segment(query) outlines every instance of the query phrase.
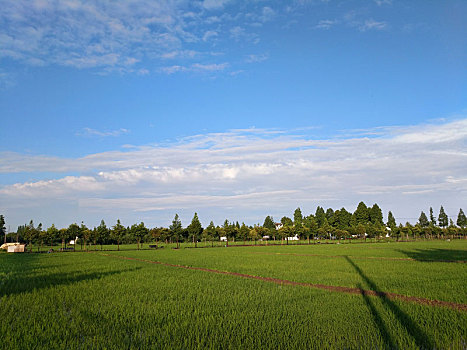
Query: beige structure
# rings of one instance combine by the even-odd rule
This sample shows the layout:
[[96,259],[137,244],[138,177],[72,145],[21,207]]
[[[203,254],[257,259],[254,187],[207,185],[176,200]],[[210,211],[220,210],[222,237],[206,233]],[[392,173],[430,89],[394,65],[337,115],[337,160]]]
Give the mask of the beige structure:
[[0,249],[7,250],[7,252],[11,253],[24,252],[25,250],[25,246],[24,244],[16,243],[6,243],[2,245],[1,244]]
[[24,244],[20,244],[20,245],[13,246],[9,246],[8,248],[8,252],[11,253],[24,253],[25,249],[25,245]]

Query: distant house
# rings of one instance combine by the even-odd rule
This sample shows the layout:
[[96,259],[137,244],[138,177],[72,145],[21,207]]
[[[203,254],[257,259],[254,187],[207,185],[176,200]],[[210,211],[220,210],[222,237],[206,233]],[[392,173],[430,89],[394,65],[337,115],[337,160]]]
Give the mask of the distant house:
[[287,236],[287,240],[298,241],[299,239],[298,235],[294,235],[296,236],[288,237]]
[[283,224],[279,222],[280,223],[275,223],[275,227],[277,231],[278,230],[282,228],[283,226]]
[[222,242],[226,242],[227,241],[227,237],[226,236],[222,236],[221,238],[220,236],[220,241]]

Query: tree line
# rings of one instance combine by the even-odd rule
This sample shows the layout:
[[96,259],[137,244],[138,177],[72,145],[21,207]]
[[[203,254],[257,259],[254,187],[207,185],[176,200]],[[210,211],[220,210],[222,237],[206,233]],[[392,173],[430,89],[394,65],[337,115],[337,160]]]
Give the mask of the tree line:
[[[80,226],[74,222],[66,228],[58,228],[53,224],[45,230],[40,223],[36,227],[32,219],[28,224],[19,226],[16,232],[9,233],[9,240],[34,244],[38,247],[59,244],[66,248],[68,241],[78,237],[80,243],[85,250],[90,246],[102,246],[108,244],[115,244],[119,250],[121,244],[137,243],[138,249],[145,243],[150,242],[176,243],[178,248],[181,242],[192,242],[196,248],[198,242],[211,242],[223,240],[228,244],[233,241],[240,241],[277,240],[288,243],[289,238],[293,237],[301,240],[324,239],[339,239],[393,237],[397,240],[421,237],[429,239],[444,237],[466,237],[467,219],[462,209],[459,210],[456,222],[449,218],[442,205],[436,218],[433,209],[429,207],[429,217],[422,211],[416,224],[406,223],[397,223],[391,211],[388,212],[387,221],[383,221],[382,211],[376,203],[369,207],[361,201],[353,213],[343,208],[335,210],[318,206],[315,212],[304,216],[299,207],[295,210],[292,217],[283,216],[277,223],[272,216],[266,216],[262,225],[258,224],[249,226],[244,223],[232,222],[226,219],[222,225],[214,225],[213,220],[204,229],[196,212],[190,224],[184,227],[177,213],[168,227],[147,228],[143,222],[125,227],[119,220],[112,226],[108,227],[102,219],[100,225],[91,229],[82,222]],[[4,216],[0,214],[0,233],[7,242]]]

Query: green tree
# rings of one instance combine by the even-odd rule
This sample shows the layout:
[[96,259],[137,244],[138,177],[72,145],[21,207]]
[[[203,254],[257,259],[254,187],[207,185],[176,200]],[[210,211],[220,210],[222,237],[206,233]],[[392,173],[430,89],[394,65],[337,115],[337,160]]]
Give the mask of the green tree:
[[310,236],[313,236],[318,233],[318,224],[316,218],[312,215],[310,215],[305,218],[304,225],[306,229],[308,244],[310,244]]
[[268,235],[276,237],[276,226],[274,220],[272,216],[267,216],[264,221],[263,226],[265,228],[269,231]]
[[222,226],[222,231],[226,238],[226,246],[228,246],[229,240],[232,234],[231,233],[232,224],[231,226],[229,222],[227,219],[223,222],[225,223]]
[[212,220],[210,223],[203,232],[202,234],[204,239],[205,239],[205,244],[207,240],[209,240],[211,241],[211,245],[213,245],[213,242],[216,235],[216,228]]
[[388,212],[388,216],[387,227],[388,227],[392,229],[397,226],[396,221],[391,211]]
[[437,225],[436,220],[434,216],[433,210],[432,207],[430,207],[429,212],[430,218],[430,222],[432,226],[436,226]]
[[441,206],[438,218],[438,222],[440,227],[444,228],[448,226],[448,221],[449,223],[448,217],[445,212],[443,206]]
[[293,221],[288,217],[285,216],[281,218],[281,222],[283,226],[286,226],[293,227]]
[[318,228],[322,226],[324,223],[325,218],[326,220],[326,216],[323,208],[319,206],[318,206],[315,212],[315,218],[318,225]]
[[58,234],[62,242],[62,248],[66,248],[66,243],[69,238],[69,232],[66,228],[62,228],[59,230],[59,234]]
[[369,216],[370,222],[380,227],[384,225],[383,220],[383,215],[381,210],[379,206],[375,203],[369,211]]
[[140,246],[143,239],[148,233],[149,232],[148,228],[146,228],[144,223],[142,222],[139,224],[133,224],[130,229],[129,231],[130,235],[136,239],[137,243],[138,251],[140,248]]
[[418,220],[420,227],[424,228],[429,226],[429,222],[427,217],[425,213],[422,211]]
[[302,213],[300,207],[296,208],[294,212],[294,216],[293,225],[295,233],[297,236],[301,237],[303,233],[303,218]]
[[336,211],[334,214],[334,225],[338,228],[342,230],[347,230],[351,225],[351,220],[352,214],[349,212],[343,207],[341,209]]
[[335,221],[335,213],[333,209],[332,208],[328,208],[326,211],[325,216],[327,221],[329,225],[333,226]]
[[461,227],[462,229],[466,228],[467,224],[467,220],[466,216],[461,208],[459,211],[457,219],[457,226]]
[[109,236],[109,230],[106,225],[103,219],[102,218],[100,225],[97,227],[96,232],[96,238],[101,247],[101,251],[103,248],[103,244],[106,244],[108,240]]
[[127,232],[126,228],[122,225],[119,219],[117,219],[117,221],[116,225],[113,226],[111,230],[111,236],[117,243],[117,249],[119,252],[119,247],[121,242],[123,238],[126,234]]
[[52,226],[47,229],[47,240],[49,244],[51,249],[52,249],[53,243],[54,241],[58,236],[59,231],[58,230],[53,223]]
[[369,210],[368,208],[362,200],[358,205],[354,213],[356,219],[356,223],[366,225],[370,220]]
[[180,235],[182,232],[182,224],[180,219],[179,218],[178,214],[175,214],[175,216],[173,220],[171,225],[169,227],[171,234],[176,239],[177,249],[179,248],[179,239]]
[[272,216],[267,216],[264,221],[263,226],[265,228],[269,230],[275,230],[275,224]]
[[0,235],[3,235],[4,239],[3,240],[5,244],[6,242],[6,233],[5,222],[4,215],[0,215]]
[[[245,244],[245,240],[249,238],[249,234],[250,230],[249,227],[242,222],[242,224],[239,230],[239,235],[243,240]],[[266,228],[265,229],[269,232],[271,232],[271,230]]]
[[87,250],[87,243],[89,239],[90,239],[92,235],[92,231],[82,223],[80,230],[81,232],[82,237],[84,244],[84,250]]
[[67,230],[68,230],[68,237],[71,237],[72,241],[73,239],[74,241],[73,249],[75,250],[76,244],[80,234],[80,227],[75,223],[71,224],[70,224]]
[[198,236],[202,234],[203,229],[198,217],[197,213],[195,212],[194,216],[191,222],[188,226],[187,229],[189,233],[189,234],[192,238],[192,240],[195,245],[196,248],[197,246],[197,242]]
[[24,233],[24,237],[31,246],[32,248],[32,244],[38,240],[39,238],[39,231],[34,225],[33,220],[30,220],[30,222],[26,227]]

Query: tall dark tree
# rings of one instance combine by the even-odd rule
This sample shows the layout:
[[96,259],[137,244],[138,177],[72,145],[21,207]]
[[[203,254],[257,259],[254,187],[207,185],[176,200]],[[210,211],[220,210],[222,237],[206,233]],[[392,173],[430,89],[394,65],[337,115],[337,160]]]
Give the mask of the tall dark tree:
[[460,228],[465,228],[467,225],[467,220],[466,216],[461,208],[459,211],[457,219],[457,226],[462,227]]
[[302,236],[303,230],[303,216],[300,208],[298,207],[294,212],[294,216],[293,223],[295,234],[299,236],[299,237]]
[[318,206],[315,213],[315,218],[318,225],[318,227],[322,227],[326,218],[325,212],[323,208],[319,206]]
[[423,228],[429,226],[429,222],[427,217],[425,213],[422,211],[418,220],[419,225]]
[[108,240],[109,236],[109,230],[106,225],[104,220],[102,219],[100,224],[96,229],[96,239],[100,245],[102,251],[103,245],[104,244],[106,244]]
[[[242,222],[242,224],[239,230],[239,235],[244,242],[247,238],[248,239],[250,231],[249,227],[245,225],[246,224]],[[268,233],[272,232],[271,231],[271,229],[265,228],[264,225],[263,226]]]
[[334,216],[335,218],[334,225],[338,228],[342,230],[346,230],[349,228],[352,215],[352,214],[347,211],[343,206],[340,210],[335,211]]
[[206,243],[207,240],[210,240],[212,243],[213,245],[213,241],[215,237],[216,233],[216,229],[214,224],[212,220],[209,225],[203,231],[202,235]]
[[194,216],[191,222],[188,226],[187,229],[189,233],[189,234],[192,238],[192,240],[195,245],[196,248],[197,246],[197,242],[198,236],[202,234],[203,229],[198,217],[197,213],[195,212]]
[[122,225],[119,219],[117,219],[117,224],[112,227],[111,234],[112,239],[114,239],[117,243],[117,249],[119,252],[119,247],[121,242],[123,238],[126,234],[127,233],[127,229]]
[[6,242],[6,235],[5,222],[4,215],[0,215],[0,238],[2,234],[4,238],[3,240],[5,244]]
[[176,214],[173,220],[171,226],[170,224],[169,229],[170,231],[172,236],[176,239],[177,249],[179,248],[179,238],[182,232],[182,224],[180,219],[179,218],[178,214]]
[[449,220],[447,215],[444,210],[443,206],[441,206],[438,218],[438,222],[440,227],[444,228],[448,226]]
[[433,210],[431,206],[429,210],[430,219],[430,223],[432,226],[436,226],[437,225],[436,220],[434,216]]
[[225,235],[226,239],[226,246],[228,246],[229,240],[229,239],[232,235],[232,226],[229,222],[227,218],[224,222],[224,223],[222,226],[223,234]]
[[84,243],[84,250],[87,250],[87,243],[90,238],[91,238],[92,232],[83,222],[80,228],[80,232]]
[[51,224],[53,225],[46,230],[47,233],[46,238],[49,244],[51,249],[52,249],[53,244],[54,240],[58,237],[59,230],[56,228],[54,224]]
[[384,225],[383,220],[383,215],[381,210],[379,206],[375,203],[369,210],[369,218],[371,222],[372,223],[378,226],[382,226]]
[[288,217],[285,216],[281,218],[281,222],[283,226],[293,227],[293,221]]
[[332,208],[328,208],[325,213],[325,216],[327,221],[330,226],[334,225],[335,219],[334,215],[335,213],[333,209]]
[[266,216],[265,221],[264,219],[263,227],[269,230],[275,230],[275,224],[272,216]]
[[390,212],[389,210],[388,215],[387,227],[391,228],[392,231],[395,227],[397,227],[396,221],[391,211]]
[[295,209],[293,217],[293,222],[294,226],[298,226],[300,227],[302,226],[303,216],[300,208],[299,207]]
[[356,220],[357,224],[364,224],[364,225],[368,223],[370,218],[369,216],[369,212],[368,208],[362,200],[358,205],[354,213]]

